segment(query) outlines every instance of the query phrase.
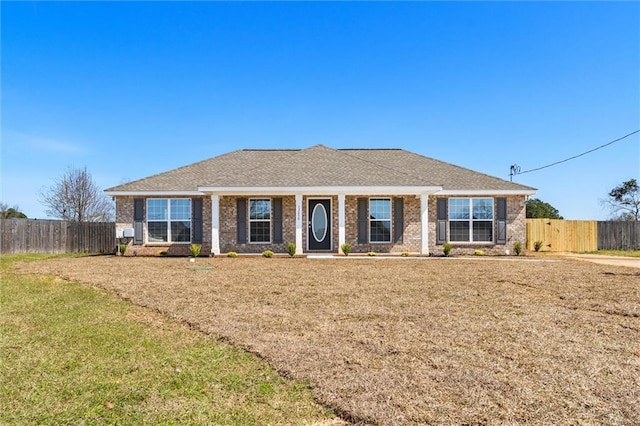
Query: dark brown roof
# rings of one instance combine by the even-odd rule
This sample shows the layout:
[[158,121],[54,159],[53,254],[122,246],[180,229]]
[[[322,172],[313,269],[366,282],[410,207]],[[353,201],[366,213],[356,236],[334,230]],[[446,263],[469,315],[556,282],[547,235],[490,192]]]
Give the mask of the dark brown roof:
[[441,187],[445,190],[470,190],[474,191],[495,190],[530,191],[535,189],[400,149],[333,149],[320,144],[303,150],[238,150],[166,172],[107,189],[108,193],[159,191],[196,191],[202,187],[244,187],[248,188],[275,187],[337,187],[344,186],[389,187],[406,186]]

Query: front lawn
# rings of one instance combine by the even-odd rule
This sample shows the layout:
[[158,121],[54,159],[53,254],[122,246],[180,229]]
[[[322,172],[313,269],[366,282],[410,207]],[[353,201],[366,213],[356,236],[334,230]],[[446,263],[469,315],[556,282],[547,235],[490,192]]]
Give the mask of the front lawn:
[[[219,342],[215,338],[193,330],[149,309],[135,306],[119,299],[112,293],[43,275],[14,274],[8,266],[17,259],[36,260],[45,256],[2,256],[1,307],[0,423],[5,425],[48,424],[247,424],[309,424],[333,419],[331,413],[314,402],[307,386],[281,377],[261,360],[241,350]],[[89,265],[99,259],[83,258],[82,265]],[[42,262],[28,262],[28,267]]]
[[[25,264],[23,270],[55,273],[59,276],[107,289],[134,303],[156,309],[170,317],[185,321],[204,333],[220,336],[229,343],[256,353],[284,374],[312,384],[315,397],[350,421],[379,424],[639,424],[640,415],[640,270],[568,260],[524,257],[432,258],[343,258],[339,259],[239,258],[200,258],[193,264],[183,258],[96,258],[50,260]],[[179,365],[175,361],[162,364],[169,379]],[[300,423],[292,416],[289,424]]]

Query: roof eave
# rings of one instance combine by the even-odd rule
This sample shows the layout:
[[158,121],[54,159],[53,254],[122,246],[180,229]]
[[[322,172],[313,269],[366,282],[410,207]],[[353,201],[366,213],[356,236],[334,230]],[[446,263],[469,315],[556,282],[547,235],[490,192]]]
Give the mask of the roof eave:
[[492,195],[522,195],[529,196],[535,194],[538,190],[532,189],[495,190],[488,189],[476,190],[466,190],[463,189],[459,190],[442,190],[437,192],[436,195],[445,195],[450,196],[465,195],[469,196],[470,195],[476,196],[487,195],[487,196]]
[[333,195],[337,194],[352,195],[390,195],[413,194],[428,194],[435,193],[443,189],[439,186],[330,186],[278,187],[198,187],[198,190],[205,193],[224,195],[293,195],[298,194],[321,195]]
[[201,196],[205,194],[200,191],[169,190],[157,190],[153,191],[137,190],[128,190],[124,191],[110,190],[106,190],[105,194],[109,196],[175,196]]

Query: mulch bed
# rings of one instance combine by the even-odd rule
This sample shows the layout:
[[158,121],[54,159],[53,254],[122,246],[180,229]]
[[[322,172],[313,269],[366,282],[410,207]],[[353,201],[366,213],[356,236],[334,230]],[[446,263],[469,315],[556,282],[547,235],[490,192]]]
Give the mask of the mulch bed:
[[161,312],[261,356],[284,375],[309,382],[317,399],[351,422],[379,424],[595,423],[604,424],[635,424],[640,423],[640,271],[634,269],[569,261],[528,261],[492,259],[349,259],[323,260],[275,258],[201,258],[194,264],[183,258],[126,258],[105,256],[22,263],[17,267],[26,272],[48,273],[114,291],[123,298]]

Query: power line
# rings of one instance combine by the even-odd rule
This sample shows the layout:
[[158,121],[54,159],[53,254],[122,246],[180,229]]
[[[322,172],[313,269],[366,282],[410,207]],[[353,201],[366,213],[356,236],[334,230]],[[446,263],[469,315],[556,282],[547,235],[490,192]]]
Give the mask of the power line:
[[519,166],[515,164],[510,167],[510,174],[511,180],[514,175],[523,174],[541,170],[547,168],[575,159],[605,147],[622,140],[628,137],[640,132],[640,129],[609,142],[579,154],[560,161],[555,162],[544,166],[524,171],[521,171]]

